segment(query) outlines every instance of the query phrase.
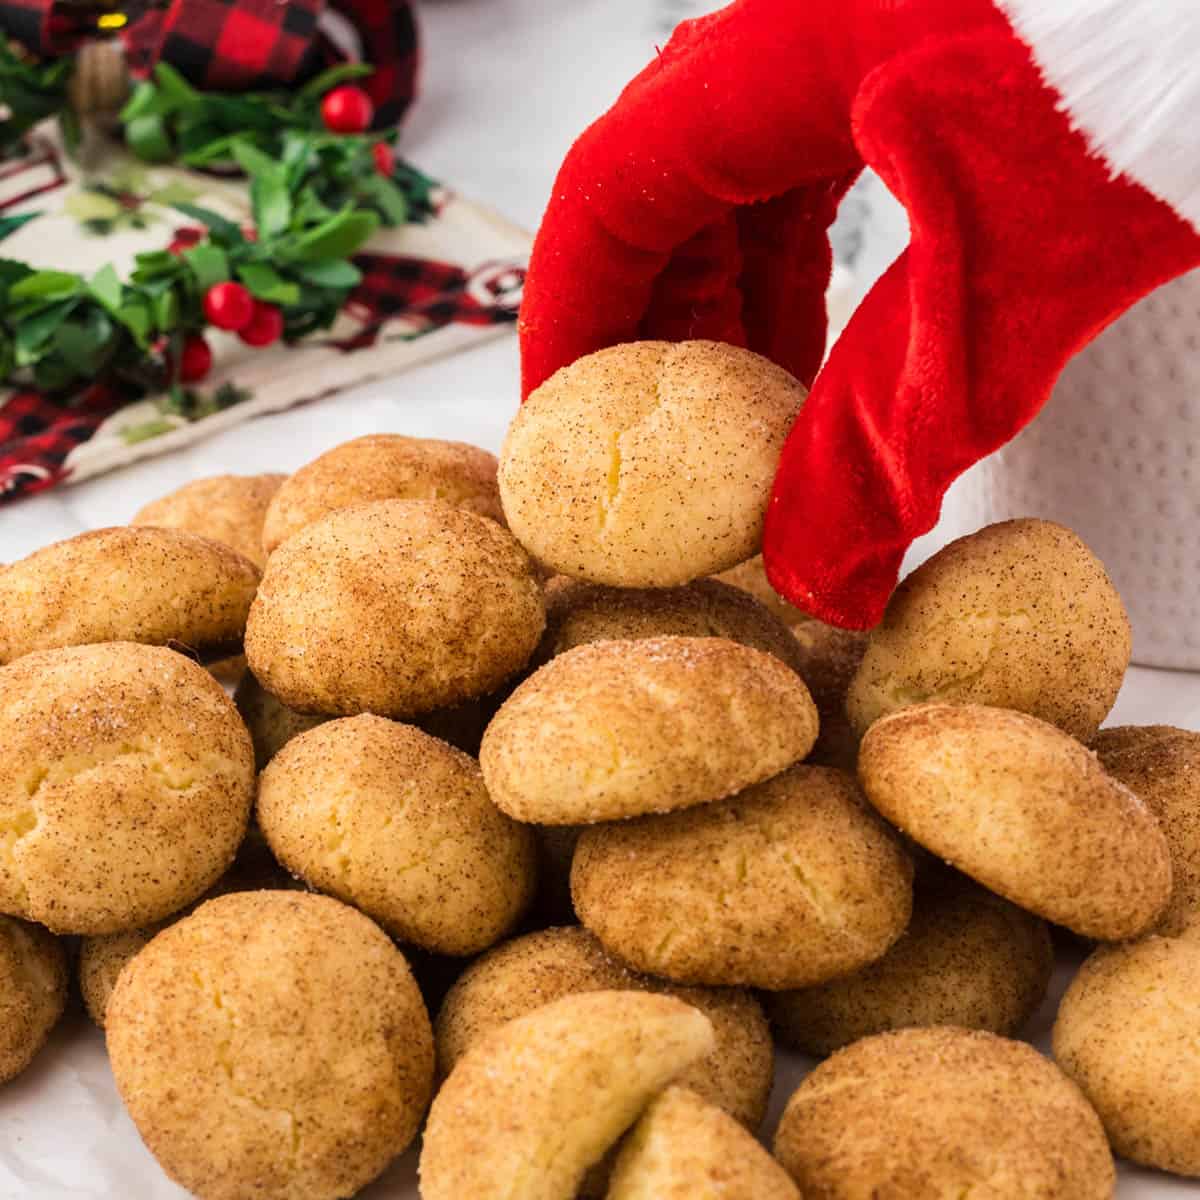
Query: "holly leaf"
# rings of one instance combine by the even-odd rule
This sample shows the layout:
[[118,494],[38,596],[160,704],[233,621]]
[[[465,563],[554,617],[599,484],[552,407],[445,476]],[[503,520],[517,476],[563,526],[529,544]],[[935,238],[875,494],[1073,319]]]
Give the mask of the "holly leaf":
[[116,311],[115,316],[130,332],[139,346],[145,347],[152,326],[149,306],[139,297],[131,297]]
[[182,256],[191,268],[201,292],[205,292],[213,285],[224,282],[230,278],[230,268],[228,258],[224,251],[208,240],[182,251]]
[[111,354],[115,330],[107,315],[100,309],[93,307],[59,325],[54,334],[54,347],[66,363],[80,376],[95,375]]
[[363,63],[345,63],[332,67],[320,73],[299,90],[298,96],[303,99],[311,99],[319,97],[339,84],[368,76],[373,73],[373,67]]
[[74,382],[78,376],[74,368],[60,357],[42,357],[32,364],[33,382],[40,391],[55,391],[61,389]]
[[185,111],[199,107],[204,103],[204,96],[190,85],[186,80],[175,68],[164,62],[159,62],[154,71],[154,80],[161,92],[172,108]]
[[27,366],[33,364],[58,328],[76,307],[77,300],[71,299],[50,306],[20,322],[15,330],[14,339],[15,360],[18,366]]
[[336,210],[330,208],[322,202],[316,194],[311,191],[303,191],[294,203],[293,223],[299,230],[328,220],[336,215]]
[[358,190],[361,196],[366,198],[382,215],[386,224],[390,226],[398,226],[404,224],[408,218],[409,206],[404,193],[389,179],[377,174],[362,177],[358,183]]
[[38,211],[14,216],[0,217],[0,241],[14,233],[26,224],[42,214]]
[[303,169],[307,165],[313,150],[312,136],[307,133],[288,130],[285,134],[280,159],[284,167],[290,172],[296,172]]
[[362,281],[362,272],[346,259],[309,263],[297,265],[296,271],[305,281],[320,287],[349,290],[357,286]]
[[287,230],[292,216],[292,206],[290,193],[280,174],[263,172],[253,176],[251,187],[251,199],[255,226],[263,238],[273,237]]
[[110,264],[105,264],[91,279],[88,284],[88,289],[91,295],[109,310],[115,313],[121,305],[123,291],[121,283],[114,267]]
[[14,259],[0,258],[0,282],[8,286],[17,280],[33,273],[33,269],[26,264]]
[[0,298],[3,298],[14,284],[34,273],[32,268],[21,262],[9,259],[0,259]]
[[71,273],[52,270],[41,270],[33,273],[10,286],[8,294],[11,301],[47,301],[63,299],[73,296],[82,290],[83,284],[79,277]]
[[284,279],[274,268],[264,263],[246,263],[238,268],[237,275],[241,281],[256,298],[286,306],[298,304],[300,298],[300,289],[295,283]]
[[245,140],[243,134],[221,134],[191,148],[181,136],[181,149],[183,160],[187,165],[199,167],[232,159],[233,146]]
[[170,137],[163,117],[153,114],[137,117],[125,123],[124,129],[126,142],[132,152],[145,162],[158,163],[169,161],[173,156],[173,149]]
[[178,274],[181,269],[181,262],[178,256],[164,250],[143,252],[136,255],[133,279],[140,283],[148,283],[153,280]]
[[241,169],[249,176],[254,177],[261,174],[273,175],[281,177],[284,171],[280,162],[262,151],[244,138],[235,138],[230,141],[230,153]]
[[155,326],[161,331],[173,330],[178,323],[180,308],[178,296],[173,288],[168,288],[155,297],[152,301]]
[[378,230],[380,222],[378,216],[371,212],[346,209],[311,230],[297,237],[290,247],[280,246],[280,255],[299,262],[315,262],[327,259],[342,259],[350,257]]
[[245,240],[237,224],[209,209],[189,203],[177,203],[171,206],[188,217],[199,222],[226,242],[234,244]]
[[120,112],[119,118],[124,124],[145,116],[163,116],[171,110],[173,104],[168,94],[149,81],[143,81],[136,86],[130,98]]
[[226,132],[222,126],[210,119],[206,113],[200,112],[187,117],[182,117],[177,121],[174,132],[178,155],[185,161],[194,153],[203,151],[206,147],[214,142],[225,138]]

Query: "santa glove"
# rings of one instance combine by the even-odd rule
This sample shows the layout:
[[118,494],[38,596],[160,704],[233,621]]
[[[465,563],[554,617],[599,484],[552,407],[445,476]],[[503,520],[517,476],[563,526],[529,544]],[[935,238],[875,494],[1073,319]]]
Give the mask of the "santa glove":
[[[1038,60],[991,0],[897,0],[851,3],[745,0],[685,28],[577,143],[562,168],[535,247],[521,317],[523,381],[526,393],[559,367],[602,346],[639,337],[712,338],[750,346],[810,381],[819,366],[825,335],[823,301],[830,261],[826,230],[842,194],[864,164],[872,165],[909,212],[911,245],[869,294],[818,375],[784,451],[767,517],[764,550],[771,582],[787,597],[825,621],[866,628],[879,620],[910,542],[935,524],[945,490],[958,474],[1009,439],[1038,412],[1066,360],[1122,311],[1160,283],[1200,263],[1200,195],[1161,173],[1162,158],[1137,154],[1147,141],[1112,134],[1101,111],[1093,134],[1071,108],[1077,76],[1055,92],[1042,76],[1063,44],[1060,28],[1025,30],[1022,9],[1037,10],[1041,0],[1004,0],[1045,61]],[[1155,76],[1153,118],[1168,128],[1172,114]],[[1117,9],[1116,0],[1074,0],[1068,7]],[[1137,36],[1123,0],[1117,36]],[[1197,96],[1177,95],[1180,130]],[[1125,95],[1113,111],[1136,121],[1137,106]]]

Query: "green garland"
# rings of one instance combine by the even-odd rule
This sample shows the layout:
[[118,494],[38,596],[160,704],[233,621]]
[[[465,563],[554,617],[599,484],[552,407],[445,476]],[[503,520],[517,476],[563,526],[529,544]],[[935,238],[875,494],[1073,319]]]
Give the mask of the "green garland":
[[[330,327],[361,275],[350,260],[378,228],[428,217],[429,182],[402,165],[389,177],[377,169],[378,144],[391,147],[395,135],[333,135],[321,124],[320,102],[327,91],[370,70],[348,65],[327,71],[293,96],[212,94],[195,91],[173,68],[160,63],[152,79],[139,85],[121,115],[126,142],[133,154],[151,163],[177,159],[194,168],[241,171],[249,177],[254,226],[252,237],[221,215],[183,202],[171,206],[207,229],[205,238],[176,254],[166,250],[139,254],[131,278],[122,281],[110,264],[90,277],[54,270],[36,270],[16,261],[0,259],[0,383],[71,395],[97,379],[113,381],[136,395],[169,388],[169,401],[178,408],[192,402],[175,377],[185,341],[205,329],[204,296],[213,285],[236,280],[258,300],[279,307],[287,341]],[[69,71],[24,64],[0,43],[0,88],[6,88],[7,71],[22,81],[19,106],[10,103],[8,90],[1,91],[12,114],[0,128],[0,140],[53,114],[52,101],[62,103]]]

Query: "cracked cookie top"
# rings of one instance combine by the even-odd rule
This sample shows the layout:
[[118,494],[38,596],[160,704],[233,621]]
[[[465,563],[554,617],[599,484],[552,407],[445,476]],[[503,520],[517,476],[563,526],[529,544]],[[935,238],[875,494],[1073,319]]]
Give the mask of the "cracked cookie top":
[[206,890],[230,864],[247,827],[254,786],[253,749],[237,711],[218,683],[191,659],[166,648],[118,642],[33,653],[0,671],[0,910],[33,919],[60,933],[109,933],[144,925],[179,910]]
[[511,424],[500,459],[500,494],[510,529],[538,560],[561,574],[618,587],[673,587],[732,567],[758,552],[768,498],[785,437],[806,394],[801,384],[776,365],[746,350],[708,341],[671,343],[650,341],[619,345],[591,354],[556,373],[528,398]]

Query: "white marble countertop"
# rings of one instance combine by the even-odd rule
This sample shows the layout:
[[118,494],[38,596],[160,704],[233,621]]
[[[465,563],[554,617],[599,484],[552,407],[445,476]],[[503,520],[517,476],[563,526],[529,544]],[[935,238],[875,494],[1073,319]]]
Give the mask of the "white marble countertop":
[[[531,229],[536,225],[558,163],[573,137],[603,108],[664,37],[664,20],[703,5],[674,0],[430,0],[421,6],[426,61],[423,97],[404,136],[404,151],[416,163]],[[46,543],[89,528],[127,521],[140,505],[190,479],[219,472],[290,471],[338,442],[375,430],[455,437],[496,449],[518,400],[516,339],[506,337],[328,400],[251,422],[177,453],[147,461],[74,487],[65,487],[0,509],[0,561],[11,561]],[[55,1034],[51,1046],[26,1074],[0,1091],[0,1197],[166,1199],[184,1194],[161,1175],[116,1100],[99,1033],[74,1016]],[[1115,722],[1162,722],[1200,728],[1200,676],[1134,668],[1112,715]],[[1200,1193],[1197,1185],[1123,1168],[1118,1193],[1122,1200],[1156,1200]],[[411,1152],[365,1195],[407,1200],[417,1197]],[[802,1060],[781,1055],[774,1108],[776,1112],[805,1069]],[[1053,1007],[1047,1006],[1031,1032],[1043,1044]],[[1069,972],[1065,963],[1056,984],[1061,988]],[[937,532],[924,545],[926,551],[941,539]]]

